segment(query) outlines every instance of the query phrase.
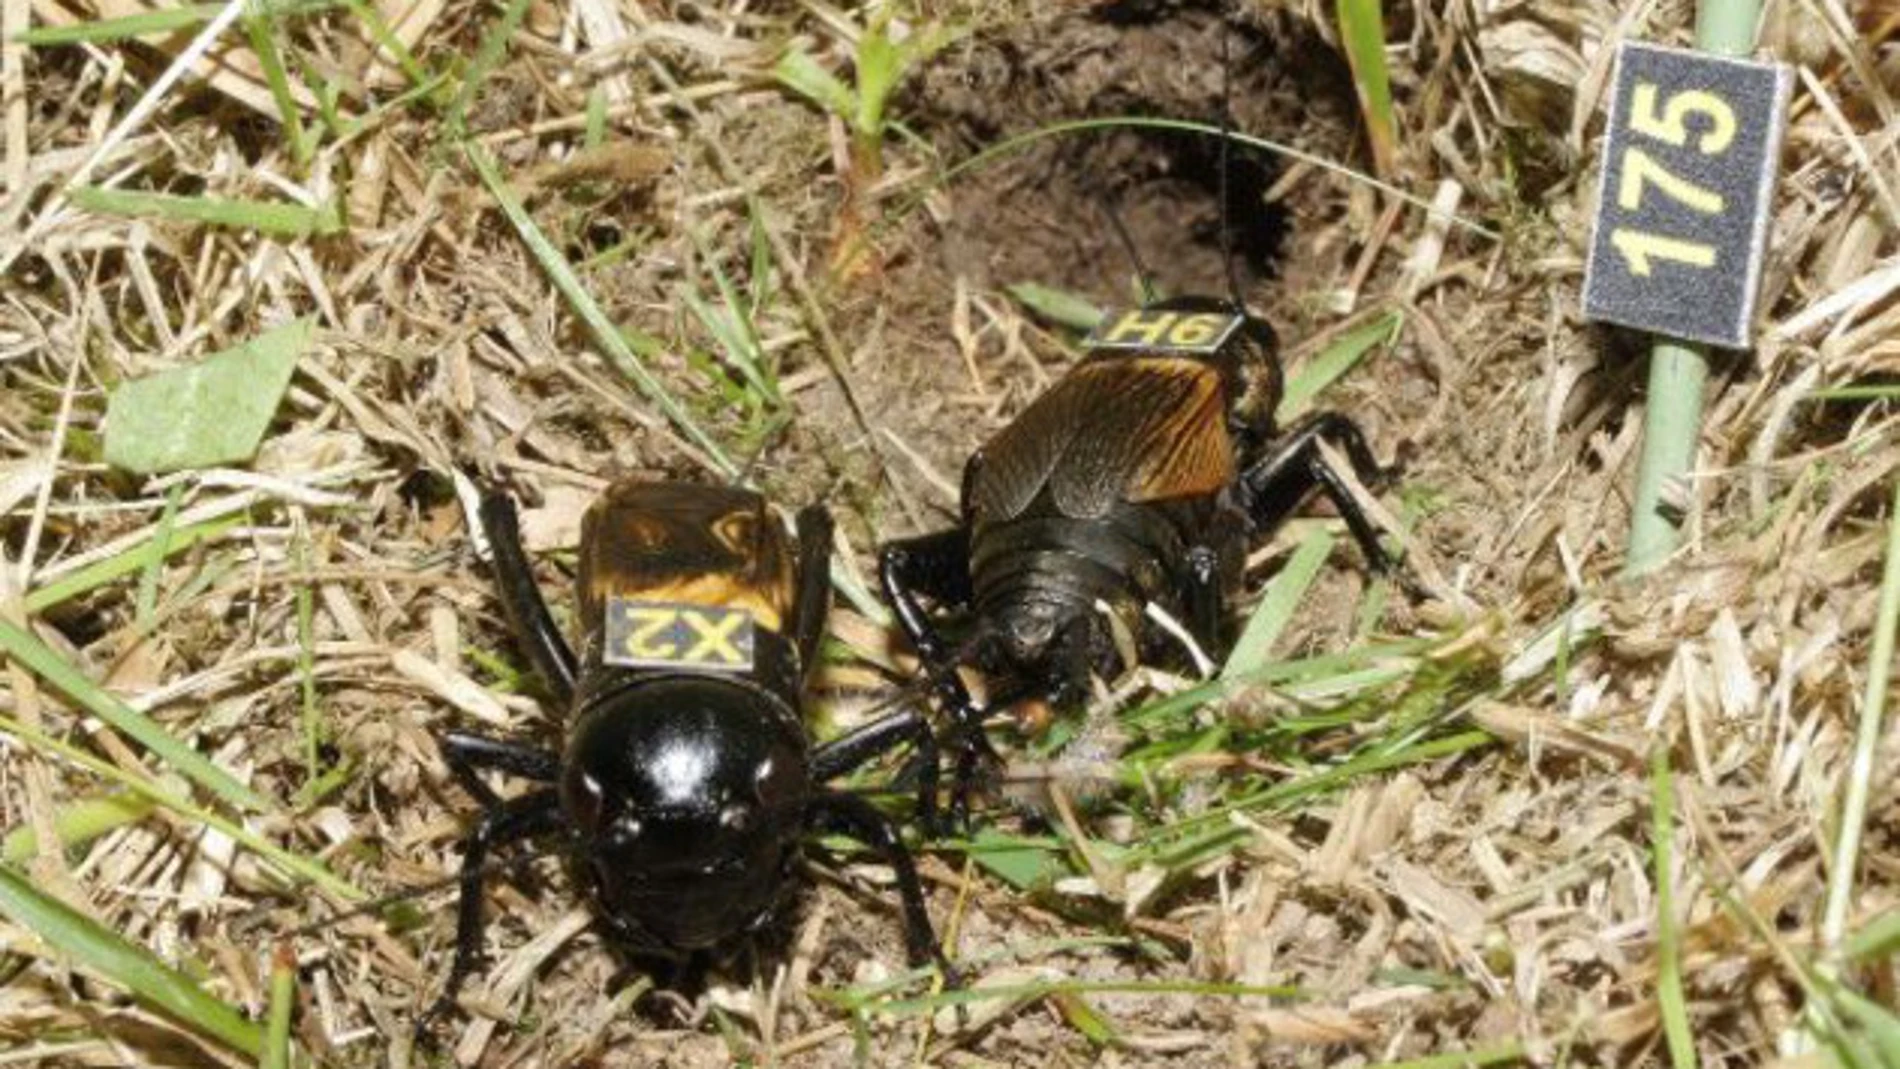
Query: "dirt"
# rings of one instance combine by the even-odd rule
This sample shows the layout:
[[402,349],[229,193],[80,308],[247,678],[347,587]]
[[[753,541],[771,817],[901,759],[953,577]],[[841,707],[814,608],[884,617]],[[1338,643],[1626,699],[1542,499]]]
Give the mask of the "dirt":
[[[934,58],[913,93],[910,113],[947,162],[1061,122],[1129,116],[1170,118],[1220,126],[1224,109],[1232,129],[1346,160],[1354,153],[1351,82],[1341,57],[1292,19],[1249,21],[1225,16],[1218,3],[1114,3],[965,40]],[[1119,214],[1143,263],[1161,290],[1174,293],[1223,293],[1228,289],[1223,257],[1220,150],[1216,139],[1186,132],[1116,129],[1072,134],[1038,143],[951,185],[948,218],[939,229],[943,270],[988,290],[1028,281],[1068,289],[1104,302],[1125,301],[1135,294],[1131,258],[1106,222],[1104,204]],[[1244,147],[1231,152],[1225,216],[1243,285],[1251,298],[1262,278],[1281,276],[1285,240],[1300,211],[1324,210],[1312,200],[1268,203],[1263,197],[1282,169],[1273,158]]]
[[[1339,710],[1262,687],[1202,710],[1160,784],[1075,794],[1085,839],[1104,851],[1250,788],[1333,774],[1343,753],[1475,739],[1233,821],[1231,852],[1179,871],[1136,916],[1080,887],[1021,891],[946,848],[919,852],[934,920],[983,979],[1296,984],[1300,1001],[1121,991],[978,1005],[971,1020],[854,1016],[817,995],[890,978],[906,956],[889,878],[860,855],[814,858],[784,924],[704,978],[649,971],[584,932],[529,969],[519,992],[490,986],[537,936],[584,914],[558,861],[490,883],[490,965],[467,991],[496,1003],[487,1067],[729,1065],[741,1050],[783,1065],[1358,1065],[1514,1045],[1537,1063],[1661,1064],[1653,753],[1677,771],[1677,906],[1687,1012],[1703,1061],[1763,1062],[1815,995],[1795,968],[1816,946],[1876,612],[1885,492],[1899,459],[1890,402],[1816,402],[1812,388],[1890,375],[1892,298],[1810,330],[1789,323],[1892,262],[1883,145],[1858,58],[1820,36],[1805,42],[1758,355],[1717,362],[1684,560],[1642,586],[1618,582],[1643,390],[1641,341],[1582,323],[1577,309],[1603,42],[1632,27],[1610,2],[1386,7],[1398,123],[1394,185],[1425,197],[1455,185],[1462,217],[1428,278],[1405,278],[1432,231],[1424,215],[1343,176],[1187,135],[1125,128],[1047,138],[937,187],[932,179],[994,144],[1068,122],[1133,114],[1232,126],[1364,170],[1371,166],[1346,65],[1330,44],[1332,5],[1173,3],[871,7],[967,31],[906,77],[873,167],[845,123],[773,82],[770,66],[792,39],[849,80],[859,12],[792,2],[610,5],[641,26],[638,47],[607,48],[565,0],[537,0],[471,104],[469,127],[651,373],[788,508],[823,499],[837,512],[860,573],[878,542],[951,523],[962,461],[1076,360],[1075,335],[1005,292],[1026,282],[1111,307],[1136,300],[1136,258],[1163,291],[1225,295],[1231,265],[1249,306],[1276,326],[1291,371],[1371,316],[1399,313],[1402,331],[1323,395],[1404,470],[1378,500],[1410,538],[1404,578],[1371,613],[1364,563],[1342,542],[1273,652],[1292,657],[1438,635],[1457,646]],[[129,376],[188,363],[295,314],[324,322],[254,468],[274,480],[317,480],[346,503],[313,506],[268,488],[229,531],[33,616],[60,652],[285,802],[265,831],[374,894],[423,887],[450,873],[477,806],[441,766],[439,734],[477,726],[455,696],[397,671],[396,653],[435,658],[507,706],[509,735],[551,744],[562,725],[522,666],[447,476],[467,464],[507,484],[549,529],[619,475],[718,478],[610,361],[445,131],[440,101],[397,104],[303,172],[272,116],[188,77],[108,167],[125,188],[266,202],[336,196],[349,207],[346,233],[305,242],[186,222],[79,212],[18,259],[0,303],[0,494],[24,494],[0,519],[7,572],[37,539],[33,592],[110,539],[159,529],[167,492],[98,463],[105,390]],[[343,903],[284,888],[247,852],[201,906],[203,829],[181,817],[127,826],[34,870],[121,934],[186,967],[218,996],[260,1014],[267,940],[284,936],[300,954],[298,1040],[338,1065],[414,1066],[402,1038],[447,971],[454,889],[422,894],[408,923],[328,919]],[[183,41],[26,49],[31,193],[0,202],[8,223],[38,219],[71,169]],[[0,989],[0,1033],[12,1044],[108,1034],[151,1065],[205,1065],[203,1052],[105,983],[22,946]],[[714,265],[758,303],[758,331],[785,395],[775,424],[740,395],[686,296],[710,300]],[[812,700],[828,728],[852,721],[912,676],[890,631],[841,608],[833,635],[861,655],[825,664]],[[340,8],[302,17],[282,42],[319,74],[340,70],[346,105],[390,100],[407,82]],[[106,789],[51,754],[12,747],[0,800],[10,828]],[[464,72],[506,5],[425,4],[418,57]],[[1893,906],[1895,804],[1878,771],[1850,930]],[[1609,622],[1522,689],[1490,689],[1495,668],[1581,602]],[[356,762],[349,780],[311,809],[289,803],[308,782],[301,670],[306,597],[322,757]],[[535,554],[557,618],[570,618],[571,556],[553,536]],[[1260,590],[1314,525],[1301,519],[1259,547],[1251,590]],[[793,278],[807,280],[843,351],[841,375],[828,366]],[[790,255],[760,271],[746,185]],[[1687,4],[1648,11],[1641,35],[1687,42]],[[592,150],[583,124],[593,90],[627,89]],[[42,688],[39,714],[83,745],[100,739]],[[1041,835],[1052,815],[997,804],[992,826]],[[230,499],[232,482],[187,474],[183,507]],[[1730,911],[1737,900],[1767,909],[1783,943],[1757,938]],[[695,91],[693,110],[663,103],[652,60]],[[57,457],[40,536],[31,479]],[[1846,143],[1814,87],[1831,91],[1861,142]],[[1116,722],[1071,749],[1123,752]],[[1271,736],[1308,713],[1336,719],[1310,736]],[[1864,44],[1890,66],[1900,42],[1864,26]],[[126,1054],[101,1042],[60,1064],[103,1064]],[[1848,972],[1848,982],[1889,992],[1891,971]],[[1486,700],[1424,687],[1441,670]],[[32,696],[1,675],[8,712]],[[871,252],[839,262],[854,227]],[[1718,897],[1736,862],[1751,883]],[[1120,1038],[1090,1041],[1100,1012]]]

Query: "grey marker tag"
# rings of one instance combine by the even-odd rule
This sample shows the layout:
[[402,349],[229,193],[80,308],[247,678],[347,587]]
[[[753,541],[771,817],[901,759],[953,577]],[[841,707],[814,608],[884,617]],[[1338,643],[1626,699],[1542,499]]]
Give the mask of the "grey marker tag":
[[1593,237],[1586,266],[1583,305],[1585,317],[1728,348],[1749,346],[1791,84],[1789,68],[1627,42],[1618,51]]
[[607,602],[602,660],[611,665],[651,668],[676,668],[737,673],[750,671],[754,664],[755,621],[752,612],[742,608],[645,601],[614,597]]
[[1139,350],[1156,352],[1206,355],[1217,352],[1244,322],[1244,316],[1221,312],[1194,312],[1163,310],[1135,309],[1113,313],[1104,317],[1081,342],[1084,349]]

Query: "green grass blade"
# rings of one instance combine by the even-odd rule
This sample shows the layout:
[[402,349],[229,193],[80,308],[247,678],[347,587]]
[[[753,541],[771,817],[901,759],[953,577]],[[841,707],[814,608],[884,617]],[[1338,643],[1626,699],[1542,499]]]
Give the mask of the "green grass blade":
[[1812,401],[1841,400],[1885,400],[1900,398],[1900,383],[1894,384],[1859,384],[1822,388],[1811,391],[1802,399]]
[[78,23],[67,26],[36,28],[17,35],[16,40],[25,45],[37,47],[108,43],[151,36],[166,36],[207,23],[224,9],[225,4],[193,4],[143,12],[126,16]]
[[[28,613],[38,613],[87,593],[148,566],[150,541],[129,547],[121,553],[78,570],[29,593],[23,601]],[[201,522],[174,530],[165,545],[166,556],[172,556],[199,544],[217,539],[241,524],[244,517],[235,515]]]
[[1837,947],[1843,938],[1851,905],[1859,855],[1878,752],[1896,642],[1896,631],[1900,629],[1900,478],[1894,482],[1882,579],[1852,760],[1849,767],[1842,804],[1838,834],[1827,875],[1827,898],[1822,924],[1822,943],[1828,951]]
[[1472,1069],[1527,1060],[1524,1047],[1516,1042],[1498,1046],[1467,1051],[1458,1051],[1399,1061],[1379,1063],[1369,1069]]
[[1651,758],[1653,824],[1652,829],[1653,879],[1656,891],[1658,976],[1656,997],[1672,1065],[1677,1069],[1692,1069],[1696,1064],[1696,1052],[1690,1029],[1682,984],[1679,934],[1674,901],[1672,858],[1674,827],[1674,803],[1673,780],[1665,751],[1659,746]]
[[1272,580],[1256,609],[1249,619],[1220,674],[1221,679],[1229,679],[1265,666],[1273,645],[1285,628],[1335,546],[1337,540],[1323,528],[1316,528],[1298,546],[1285,566]]
[[[1108,949],[1137,950],[1140,944],[1128,937],[1109,935],[1087,935],[1073,937],[1015,942],[992,947],[959,957],[959,965],[972,970],[1001,961],[1025,962],[1073,951]],[[840,988],[816,988],[811,992],[814,998],[852,1012],[879,999],[932,980],[938,975],[934,966],[914,966],[878,980],[855,984]]]
[[1396,168],[1396,127],[1385,55],[1386,41],[1380,0],[1338,0],[1337,6],[1340,31],[1364,117],[1376,172],[1382,176],[1394,175]]
[[907,58],[904,52],[889,36],[885,19],[879,18],[860,36],[856,55],[857,109],[853,122],[857,134],[862,138],[875,139],[883,133],[885,107],[889,96],[903,74]]
[[344,229],[340,214],[334,203],[316,209],[301,205],[109,189],[92,186],[79,186],[67,191],[73,203],[84,210],[115,216],[186,222],[248,230],[277,237],[294,239],[338,234]]
[[451,138],[460,138],[464,132],[466,113],[483,83],[504,58],[509,41],[514,37],[530,5],[530,0],[510,0],[501,20],[485,35],[477,53],[467,69],[462,84],[448,107],[447,126]]
[[164,562],[169,555],[169,545],[175,529],[178,509],[183,497],[185,485],[177,482],[168,490],[166,504],[152,539],[148,545],[145,564],[141,571],[135,606],[135,621],[141,633],[148,632],[157,604],[158,589]]
[[[14,37],[19,43],[35,47],[109,43],[146,37],[168,36],[212,21],[227,5],[219,4],[188,4],[145,11],[126,16],[81,22],[66,26],[44,27],[24,31]],[[342,0],[270,0],[254,4],[253,15],[266,20],[327,11],[342,6]]]
[[1106,314],[1086,298],[1063,290],[1034,283],[1018,283],[1007,287],[1006,291],[1017,301],[1034,314],[1048,321],[1077,330],[1086,331],[1096,326]]
[[229,820],[203,808],[151,781],[30,728],[8,717],[0,716],[0,734],[7,734],[45,753],[54,755],[135,792],[142,797],[183,817],[219,831],[272,863],[289,876],[320,887],[346,900],[359,901],[367,898],[364,892],[329,871],[321,863],[286,850],[265,839],[246,825]]
[[1820,986],[1844,1024],[1849,1023],[1858,1027],[1859,1035],[1841,1035],[1836,1038],[1842,1045],[1856,1041],[1861,1051],[1866,1052],[1871,1048],[1872,1059],[1863,1058],[1888,1069],[1900,1066],[1900,1021],[1891,1010],[1847,987],[1824,976],[1819,978]]
[[1900,949],[1900,909],[1890,909],[1865,925],[1844,944],[1843,953],[1850,960],[1858,960],[1870,957],[1889,955]]
[[93,714],[138,743],[191,780],[238,808],[262,812],[270,808],[266,800],[193,748],[176,739],[154,722],[82,675],[36,637],[5,620],[0,620],[0,652],[10,657]]
[[[1059,994],[1159,995],[1182,994],[1202,997],[1292,999],[1303,997],[1301,989],[1294,986],[1268,986],[1190,981],[1120,981],[1061,980],[947,990],[917,998],[867,1002],[860,1007],[863,1012],[900,1018],[932,1013],[941,1008],[992,1001],[1029,1001]],[[823,997],[823,992],[813,991],[814,996]]]
[[1276,420],[1284,426],[1309,412],[1317,395],[1352,369],[1359,361],[1376,348],[1396,342],[1403,324],[1403,316],[1394,310],[1340,336],[1290,377],[1275,415]]
[[689,309],[718,343],[728,366],[736,372],[756,398],[761,407],[779,405],[781,398],[748,307],[696,229],[690,236],[707,273],[713,280],[720,297],[721,309],[714,309],[703,300],[695,288],[683,294]]
[[1058,991],[1050,996],[1050,1000],[1060,1012],[1066,1022],[1097,1047],[1118,1046],[1121,1041],[1120,1033],[1111,1020],[1092,1004],[1080,995]]
[[766,227],[763,209],[756,196],[749,193],[747,198],[750,251],[750,276],[753,302],[749,314],[751,321],[755,322],[769,304],[773,293],[773,255]]
[[611,361],[704,453],[707,461],[721,475],[731,477],[738,475],[740,468],[686,410],[636,358],[619,331],[578,280],[560,252],[546,238],[509,187],[488,152],[477,143],[465,144],[466,154],[503,211],[558,290],[591,331]]
[[[713,256],[703,255],[702,260],[713,279],[727,314],[725,321],[737,328],[737,335],[728,347],[731,356],[739,362],[748,382],[771,404],[776,405],[782,402],[775,376],[754,319],[752,308],[743,300],[737,288]],[[694,234],[695,244],[702,244],[699,235]]]
[[604,84],[596,84],[587,96],[583,142],[583,148],[592,149],[605,143],[607,132],[607,96]]
[[296,959],[288,943],[279,943],[273,953],[265,1040],[259,1061],[260,1069],[290,1069],[290,1030],[295,999],[297,967]]
[[1413,670],[1412,657],[1431,647],[1429,640],[1416,639],[1355,648],[1314,658],[1266,664],[1191,687],[1120,714],[1124,724],[1146,730],[1155,730],[1213,700],[1250,686],[1280,686],[1308,701],[1333,698],[1400,679]]
[[980,830],[974,840],[964,845],[963,852],[980,866],[1019,891],[1028,891],[1047,887],[1057,878],[1069,873],[1062,847],[1047,840],[1025,840],[992,828]]
[[12,869],[0,865],[0,910],[52,947],[200,1033],[242,1053],[256,1057],[262,1050],[262,1032],[235,1008],[207,994],[187,976],[161,963],[145,949],[131,944],[97,922],[43,892]]
[[312,158],[312,148],[302,123],[301,109],[292,92],[289,75],[269,21],[254,14],[247,14],[241,21],[250,44],[255,54],[276,107],[292,159],[299,173],[307,170]]
[[344,4],[357,16],[380,49],[395,58],[399,66],[413,86],[420,86],[432,80],[430,74],[419,62],[410,50],[395,34],[379,10],[366,0],[343,0]]
[[[87,843],[113,830],[143,820],[156,806],[150,799],[132,793],[116,793],[83,800],[59,807],[54,814],[54,829],[63,850]],[[9,832],[0,846],[0,859],[7,864],[22,864],[38,854],[37,835],[31,825],[22,825]]]
[[1182,839],[1148,843],[1129,851],[1123,863],[1131,867],[1147,860],[1172,870],[1204,860],[1204,855],[1218,845],[1243,838],[1250,833],[1231,824],[1231,815],[1279,808],[1343,788],[1355,779],[1467,752],[1495,741],[1488,732],[1476,730],[1445,737],[1422,741],[1385,752],[1362,753],[1333,766],[1250,793],[1157,830],[1158,834],[1183,835]]
[[780,84],[818,105],[822,109],[848,121],[854,122],[858,109],[854,92],[803,50],[794,49],[786,52],[773,68],[773,74]]

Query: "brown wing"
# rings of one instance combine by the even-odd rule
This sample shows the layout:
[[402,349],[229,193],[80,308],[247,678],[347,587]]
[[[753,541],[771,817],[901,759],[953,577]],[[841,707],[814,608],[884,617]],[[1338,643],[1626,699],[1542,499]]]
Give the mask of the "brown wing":
[[971,492],[976,515],[991,522],[1019,516],[1047,486],[1064,516],[1098,518],[1119,502],[1139,502],[1211,493],[1229,484],[1236,474],[1220,376],[1214,368],[1196,360],[1146,357],[1084,363],[1035,402],[987,445]]
[[793,559],[789,537],[762,497],[744,490],[688,484],[626,480],[609,487],[584,518],[580,556],[580,586],[587,629],[597,627],[609,599],[697,606],[747,609],[760,626],[781,631],[794,597]]

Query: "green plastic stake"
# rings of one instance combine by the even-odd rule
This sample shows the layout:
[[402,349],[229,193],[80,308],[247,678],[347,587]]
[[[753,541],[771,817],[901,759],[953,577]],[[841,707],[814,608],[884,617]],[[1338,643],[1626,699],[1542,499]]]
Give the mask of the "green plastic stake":
[[[1643,440],[1625,568],[1627,575],[1640,576],[1661,565],[1679,545],[1681,535],[1674,520],[1661,508],[1664,486],[1691,470],[1701,425],[1708,365],[1703,347],[1661,339],[1652,346]],[[1753,50],[1760,13],[1759,0],[1704,0],[1698,11],[1695,46],[1702,51],[1729,56],[1746,56]]]

